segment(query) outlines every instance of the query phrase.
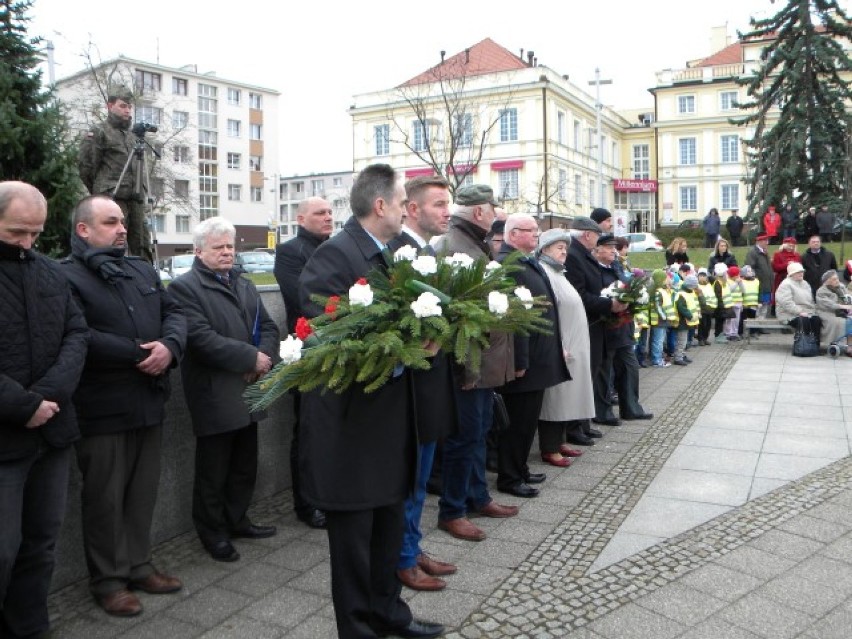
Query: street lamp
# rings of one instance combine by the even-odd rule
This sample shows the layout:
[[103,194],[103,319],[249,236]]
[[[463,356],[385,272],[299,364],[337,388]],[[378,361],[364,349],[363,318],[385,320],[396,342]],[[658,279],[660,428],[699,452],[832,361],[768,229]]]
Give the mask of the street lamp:
[[602,126],[602,107],[600,95],[600,86],[612,84],[612,80],[602,80],[600,76],[600,68],[595,68],[595,79],[592,81],[588,81],[588,85],[596,85],[596,129],[598,162],[598,167],[597,176],[599,188],[599,193],[598,206],[603,206],[604,200],[605,188],[603,180],[603,165]]
[[274,184],[274,188],[271,190],[274,194],[274,211],[270,218],[269,227],[270,225],[270,230],[273,230],[272,224],[274,223],[275,240],[276,244],[280,242],[280,236],[281,214],[279,202],[280,192],[280,182],[279,175],[276,173],[264,178],[264,181],[268,180],[272,180]]

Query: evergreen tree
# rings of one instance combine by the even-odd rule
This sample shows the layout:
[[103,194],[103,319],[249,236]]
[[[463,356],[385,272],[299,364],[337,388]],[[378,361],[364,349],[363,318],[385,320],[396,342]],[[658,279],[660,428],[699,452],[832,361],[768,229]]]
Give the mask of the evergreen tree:
[[754,128],[754,136],[746,141],[750,175],[746,180],[749,186],[749,214],[773,204],[780,208],[781,200],[793,201],[794,190],[799,190],[799,205],[817,206],[824,203],[836,210],[844,190],[844,169],[847,157],[847,138],[850,133],[850,116],[848,108],[852,95],[848,78],[852,70],[852,61],[844,48],[852,39],[852,24],[836,0],[788,0],[787,5],[769,19],[751,20],[752,32],[738,35],[741,40],[766,40],[766,45],[761,54],[760,67],[752,76],[741,79],[738,84],[747,87],[748,99],[739,106],[749,114],[732,122]]
[[40,38],[29,38],[26,31],[27,11],[32,5],[32,0],[0,0],[0,180],[18,180],[30,183],[39,189],[48,200],[48,217],[39,242],[39,249],[45,253],[56,255],[68,253],[70,226],[70,211],[83,192],[76,168],[76,149],[70,144],[66,122],[51,91],[43,89],[41,73],[38,69],[40,55],[38,49]]

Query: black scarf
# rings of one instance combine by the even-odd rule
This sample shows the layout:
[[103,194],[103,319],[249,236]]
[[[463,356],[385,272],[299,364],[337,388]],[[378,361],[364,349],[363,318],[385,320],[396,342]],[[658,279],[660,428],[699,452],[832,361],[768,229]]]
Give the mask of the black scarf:
[[92,247],[75,233],[71,237],[71,252],[73,256],[83,261],[88,268],[97,273],[105,280],[112,283],[119,278],[129,278],[133,277],[123,270],[125,249],[119,247],[97,248]]

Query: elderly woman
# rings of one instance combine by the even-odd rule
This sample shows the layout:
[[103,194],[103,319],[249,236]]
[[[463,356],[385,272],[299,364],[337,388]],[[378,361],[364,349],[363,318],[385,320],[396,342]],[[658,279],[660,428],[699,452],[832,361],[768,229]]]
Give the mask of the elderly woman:
[[564,265],[571,237],[563,229],[551,229],[541,234],[536,253],[553,289],[557,305],[562,346],[572,379],[546,389],[538,425],[540,449],[542,460],[556,466],[568,466],[571,462],[570,458],[580,455],[581,451],[568,447],[565,440],[592,442],[583,435],[582,422],[595,416],[595,412],[591,374],[589,332],[583,302],[575,289],[564,275]]
[[822,323],[814,302],[812,288],[804,279],[804,267],[798,262],[791,262],[787,268],[787,276],[779,285],[775,295],[776,307],[776,315],[779,320],[786,322],[797,330],[813,333],[819,337]]
[[[816,305],[818,314],[823,321],[822,342],[828,344],[843,340],[852,334],[852,319],[848,316],[852,308],[852,300],[847,290],[841,283],[838,272],[830,268],[821,278],[822,284],[816,293]],[[847,355],[852,356],[852,351],[847,350]]]
[[801,258],[796,249],[796,238],[788,237],[783,239],[780,250],[776,251],[772,257],[772,268],[775,274],[773,286],[773,294],[788,275],[788,267],[792,262],[801,263]]

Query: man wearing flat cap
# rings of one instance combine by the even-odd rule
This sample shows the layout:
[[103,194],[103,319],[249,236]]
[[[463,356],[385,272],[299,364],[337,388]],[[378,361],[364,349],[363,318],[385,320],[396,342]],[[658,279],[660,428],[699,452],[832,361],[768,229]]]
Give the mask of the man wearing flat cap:
[[[469,514],[500,518],[515,516],[518,511],[517,507],[497,504],[490,496],[485,476],[485,457],[486,437],[492,422],[493,390],[515,378],[514,342],[509,334],[492,332],[489,345],[482,353],[480,370],[476,372],[467,367],[462,367],[455,388],[455,395],[459,429],[444,440],[442,490],[439,502],[439,528],[457,538],[469,541],[485,540],[485,532],[470,521]],[[485,240],[495,218],[497,204],[490,186],[479,184],[463,186],[456,191],[454,212],[448,232],[435,244],[437,254],[463,253],[474,259],[489,258],[490,252]]]

